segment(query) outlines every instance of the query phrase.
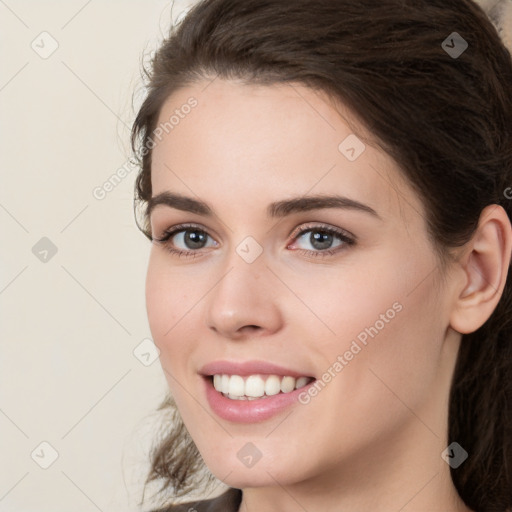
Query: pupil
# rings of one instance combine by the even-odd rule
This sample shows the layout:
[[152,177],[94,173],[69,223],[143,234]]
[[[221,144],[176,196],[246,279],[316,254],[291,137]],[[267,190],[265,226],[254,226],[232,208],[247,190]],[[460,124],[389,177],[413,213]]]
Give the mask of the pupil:
[[187,231],[185,237],[185,241],[187,245],[189,248],[194,249],[201,248],[201,244],[204,243],[205,239],[205,234],[198,231]]
[[320,249],[324,249],[329,248],[332,242],[332,235],[328,233],[320,232],[316,232],[311,234],[310,241],[315,248]]

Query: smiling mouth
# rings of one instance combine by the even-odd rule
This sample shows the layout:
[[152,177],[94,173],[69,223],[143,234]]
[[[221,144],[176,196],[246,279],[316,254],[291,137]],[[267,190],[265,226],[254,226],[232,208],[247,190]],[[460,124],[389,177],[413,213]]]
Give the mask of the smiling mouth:
[[268,398],[280,394],[286,394],[308,385],[316,379],[313,377],[302,376],[297,378],[290,376],[284,376],[269,374],[257,374],[244,376],[225,374],[216,374],[207,376],[214,388],[225,397],[234,400],[254,400]]

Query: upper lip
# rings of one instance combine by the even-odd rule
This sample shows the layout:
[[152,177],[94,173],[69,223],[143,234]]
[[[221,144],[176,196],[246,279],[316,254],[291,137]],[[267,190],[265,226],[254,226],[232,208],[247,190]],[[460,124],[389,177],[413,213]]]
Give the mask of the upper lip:
[[291,376],[296,378],[304,376],[311,377],[306,373],[297,371],[265,361],[255,360],[235,362],[235,361],[218,360],[209,363],[203,366],[198,372],[205,376],[209,376],[217,374],[222,374],[246,376],[256,374],[265,374],[272,375]]

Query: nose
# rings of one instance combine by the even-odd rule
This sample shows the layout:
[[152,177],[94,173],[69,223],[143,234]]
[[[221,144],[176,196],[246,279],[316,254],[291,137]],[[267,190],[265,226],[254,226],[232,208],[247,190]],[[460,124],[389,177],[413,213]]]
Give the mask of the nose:
[[240,339],[250,336],[263,336],[276,332],[282,324],[282,313],[279,307],[277,290],[278,282],[274,275],[267,266],[263,254],[254,262],[248,263],[235,253],[229,260],[228,267],[208,295],[206,304],[207,326],[218,335],[230,339]]

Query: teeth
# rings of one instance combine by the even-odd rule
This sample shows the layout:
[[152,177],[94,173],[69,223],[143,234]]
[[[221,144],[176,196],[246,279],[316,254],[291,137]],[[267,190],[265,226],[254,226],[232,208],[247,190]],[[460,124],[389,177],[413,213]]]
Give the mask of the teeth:
[[241,376],[237,375],[232,375],[229,380],[229,389],[228,394],[232,396],[243,396],[244,394],[244,380]]
[[286,376],[282,378],[281,385],[281,390],[284,394],[285,393],[289,392],[295,389],[295,387],[296,379],[292,377]]
[[214,388],[218,391],[222,391],[222,375],[217,374],[213,376],[213,382]]
[[276,375],[252,375],[245,377],[237,375],[217,374],[213,376],[213,384],[215,389],[231,399],[240,400],[252,400],[281,393],[287,393],[304,386],[310,382],[313,378],[303,377],[296,378],[289,376],[280,377]]
[[[230,391],[230,394],[239,396],[244,394],[249,397],[262,397],[265,393],[265,383],[262,378],[256,375],[252,375],[247,378],[245,384],[245,388],[243,387],[244,383],[242,378],[242,393],[234,393]],[[233,375],[230,380],[233,380],[233,377],[238,377]]]
[[308,377],[299,377],[296,382],[295,389],[301,388],[302,387],[306,385],[310,380]]
[[229,382],[230,380],[229,375],[222,375],[221,378],[221,384],[222,386],[221,391],[226,394],[230,393],[229,392]]
[[265,382],[265,394],[269,396],[271,396],[280,393],[281,389],[281,384],[280,379],[279,377],[275,375],[270,375]]

